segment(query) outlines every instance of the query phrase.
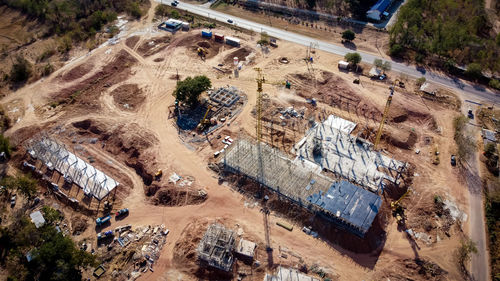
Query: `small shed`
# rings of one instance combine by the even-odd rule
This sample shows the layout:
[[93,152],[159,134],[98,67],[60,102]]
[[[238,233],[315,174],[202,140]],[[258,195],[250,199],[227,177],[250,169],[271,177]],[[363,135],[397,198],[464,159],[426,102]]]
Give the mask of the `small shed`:
[[30,214],[31,221],[35,224],[36,228],[38,228],[44,225],[45,224],[45,220],[41,212],[39,211],[35,211]]
[[349,67],[349,63],[345,61],[341,60],[338,63],[338,68],[344,70],[348,70]]
[[435,96],[437,94],[438,88],[433,84],[426,82],[421,85],[420,90],[422,92],[425,94]]
[[392,2],[392,0],[378,0],[376,4],[371,7],[366,13],[366,17],[373,20],[379,21],[383,18],[381,17],[388,15],[388,13],[385,13],[387,9],[390,5]]
[[240,239],[240,240],[237,247],[236,248],[236,253],[250,259],[253,259],[255,251],[256,245],[256,243],[244,239]]

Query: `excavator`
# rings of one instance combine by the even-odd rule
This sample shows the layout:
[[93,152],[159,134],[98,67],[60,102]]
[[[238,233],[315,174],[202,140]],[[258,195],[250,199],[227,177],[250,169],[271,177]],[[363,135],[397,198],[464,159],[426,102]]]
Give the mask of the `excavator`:
[[208,52],[205,48],[201,47],[198,47],[197,50],[198,55],[200,56],[202,60],[205,60],[206,55]]
[[403,225],[405,220],[404,207],[400,204],[403,199],[410,193],[411,193],[412,189],[411,188],[407,188],[409,189],[397,200],[390,203],[392,204],[390,204],[393,214],[394,217],[396,218],[398,225]]
[[199,132],[203,131],[206,127],[206,126],[210,124],[210,122],[208,118],[207,118],[210,111],[212,109],[212,105],[209,105],[205,114],[204,115],[203,119],[200,122],[197,127],[197,129]]

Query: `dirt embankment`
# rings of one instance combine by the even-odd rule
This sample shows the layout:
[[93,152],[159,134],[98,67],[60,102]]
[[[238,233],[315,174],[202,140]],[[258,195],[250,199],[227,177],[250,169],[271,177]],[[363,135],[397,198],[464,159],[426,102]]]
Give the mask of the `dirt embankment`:
[[200,189],[193,187],[179,187],[170,182],[168,184],[164,185],[154,183],[149,186],[145,187],[145,192],[146,196],[151,197],[150,201],[155,205],[173,206],[177,206],[192,205],[200,204],[206,201],[207,197],[206,192]]
[[[99,110],[102,106],[98,103],[98,99],[101,94],[107,87],[125,80],[131,75],[131,66],[137,62],[137,60],[124,50],[121,50],[115,57],[113,61],[105,66],[98,72],[76,85],[64,89],[58,92],[53,94],[52,99],[57,104],[70,104],[75,106],[72,111],[67,111],[68,114],[81,114],[86,112]],[[75,67],[79,68],[80,66]]]
[[85,75],[93,68],[92,63],[93,62],[86,62],[75,67],[70,70],[62,75],[61,79],[65,82],[69,82],[77,79],[84,76]]
[[381,120],[382,112],[370,101],[364,99],[351,88],[350,85],[341,78],[330,72],[325,71],[321,71],[314,80],[311,75],[302,73],[287,75],[287,79],[295,86],[299,95],[307,99],[314,98],[324,103],[350,112],[354,111],[357,115],[372,119],[373,120]]
[[97,138],[104,143],[103,148],[110,153],[123,161],[128,166],[134,169],[137,174],[141,177],[145,185],[150,185],[153,180],[153,171],[155,170],[156,162],[155,155],[147,150],[159,142],[155,135],[141,127],[135,123],[112,125],[100,121],[88,119],[71,124],[78,130],[78,134],[83,135],[91,135]]
[[139,54],[140,54],[144,57],[148,57],[157,53],[165,49],[169,46],[171,40],[171,36],[163,36],[165,37],[156,38],[149,40],[144,41],[138,48],[137,50]]
[[143,90],[139,88],[137,84],[125,84],[118,87],[111,92],[111,96],[113,97],[115,103],[122,109],[130,111],[135,111],[143,104],[145,97]]
[[134,49],[135,46],[140,39],[140,36],[139,36],[135,35],[137,36],[132,36],[126,39],[125,43],[129,48]]
[[247,56],[251,54],[252,52],[252,50],[248,48],[244,47],[242,47],[232,52],[226,56],[224,60],[224,64],[232,64],[234,59],[234,57],[238,57],[238,60],[241,61],[245,61]]

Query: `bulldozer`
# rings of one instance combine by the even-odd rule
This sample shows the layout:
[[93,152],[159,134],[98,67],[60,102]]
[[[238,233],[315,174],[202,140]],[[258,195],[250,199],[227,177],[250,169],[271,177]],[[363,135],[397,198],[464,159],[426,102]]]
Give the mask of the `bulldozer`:
[[404,225],[406,217],[405,218],[404,210],[405,208],[401,205],[401,201],[412,191],[409,187],[408,189],[398,200],[391,202],[390,206],[391,206],[393,216],[395,217],[398,224],[399,225]]
[[205,58],[208,52],[205,48],[201,47],[198,47],[197,50],[198,55],[199,55],[202,60],[205,60]]

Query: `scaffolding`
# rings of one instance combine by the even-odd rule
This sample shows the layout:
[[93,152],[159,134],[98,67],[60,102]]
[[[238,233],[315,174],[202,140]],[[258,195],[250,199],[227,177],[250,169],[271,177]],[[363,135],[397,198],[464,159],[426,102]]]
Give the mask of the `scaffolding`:
[[74,183],[81,188],[86,196],[93,197],[100,201],[109,194],[110,191],[117,187],[120,184],[102,172],[67,150],[66,146],[47,136],[43,135],[32,139],[27,143],[26,147],[28,152],[34,159],[38,159],[50,170],[55,170],[62,174],[66,183],[70,184]]
[[[236,174],[244,175],[271,190],[285,197],[294,203],[315,212],[323,214],[342,229],[346,229],[352,233],[362,237],[369,229],[378,211],[381,201],[378,195],[344,181],[339,183],[321,174],[322,168],[314,162],[298,157],[292,160],[287,157],[284,153],[265,144],[261,143],[262,170],[266,177],[259,177],[260,169],[257,144],[249,140],[239,138],[225,153],[223,161],[226,171]],[[328,200],[324,200],[322,196],[326,196]],[[341,192],[340,187],[345,187]]]
[[228,272],[232,267],[234,259],[232,252],[235,245],[235,241],[234,232],[220,224],[214,223],[209,226],[198,246],[197,253],[198,251],[198,257],[200,261],[205,263],[212,267]]

